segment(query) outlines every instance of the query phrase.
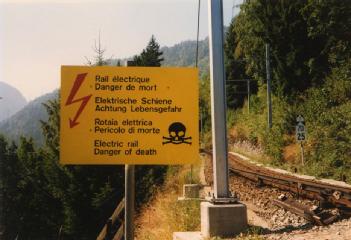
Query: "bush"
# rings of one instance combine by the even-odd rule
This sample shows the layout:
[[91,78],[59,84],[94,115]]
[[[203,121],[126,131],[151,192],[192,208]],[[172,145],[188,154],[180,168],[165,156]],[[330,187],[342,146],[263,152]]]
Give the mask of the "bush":
[[241,141],[248,140],[251,144],[262,146],[266,154],[272,158],[272,163],[276,164],[280,164],[283,156],[283,148],[285,144],[284,136],[291,128],[290,124],[288,120],[292,113],[285,99],[280,98],[273,96],[272,99],[273,110],[272,108],[273,127],[269,131],[267,121],[266,88],[265,86],[261,86],[257,95],[251,96],[250,109],[250,113],[248,113],[246,104],[242,109],[236,111],[233,119],[237,134],[235,141]]
[[344,180],[351,182],[351,100],[351,67],[351,60],[339,68],[334,69],[331,75],[327,77],[324,85],[320,89],[315,88],[311,89],[307,92],[307,99],[303,106],[306,117],[306,124],[308,132],[307,161],[308,166],[305,171],[309,174],[314,174],[321,177],[331,177],[335,179]]

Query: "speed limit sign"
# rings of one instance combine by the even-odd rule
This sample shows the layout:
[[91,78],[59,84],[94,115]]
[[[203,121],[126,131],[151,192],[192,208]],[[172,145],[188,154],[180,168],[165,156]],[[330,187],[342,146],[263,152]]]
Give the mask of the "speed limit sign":
[[297,141],[305,141],[306,139],[306,131],[304,121],[304,117],[303,119],[302,115],[299,115],[296,120],[297,120],[296,131],[296,137]]

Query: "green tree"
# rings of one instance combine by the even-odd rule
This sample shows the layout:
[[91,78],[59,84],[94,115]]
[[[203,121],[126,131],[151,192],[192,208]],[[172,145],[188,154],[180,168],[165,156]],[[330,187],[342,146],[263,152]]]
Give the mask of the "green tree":
[[[225,59],[225,69],[227,82],[226,83],[227,106],[230,108],[237,108],[242,106],[247,95],[242,93],[247,92],[247,82],[243,81],[237,81],[235,82],[231,80],[241,80],[249,78],[245,72],[245,61],[242,55],[240,47],[238,44],[238,38],[234,28],[235,24],[236,18],[233,18],[228,28],[226,35],[224,47]],[[255,84],[251,83],[251,88]],[[250,90],[254,93],[254,88]]]
[[279,0],[254,0],[245,2],[242,6],[242,10],[237,18],[234,29],[238,37],[238,44],[244,58],[247,62],[246,67],[247,74],[264,83],[265,77],[265,44],[269,42],[271,50],[272,86],[275,95],[292,95],[296,92],[303,91],[312,86],[320,86],[330,72],[332,67],[343,62],[350,57],[350,38],[349,33],[351,29],[351,5],[346,1],[330,1],[308,0],[295,1]]
[[[136,184],[136,200],[137,206],[141,206],[144,203],[148,201],[152,195],[154,190],[156,186],[163,182],[165,174],[167,170],[167,166],[138,166],[135,168]],[[159,45],[156,41],[155,37],[152,35],[151,39],[145,48],[140,55],[136,55],[133,60],[137,66],[160,67],[163,60]]]
[[24,138],[20,138],[20,144],[18,148],[13,144],[11,147],[7,147],[7,144],[1,136],[0,139],[0,151],[2,168],[1,181],[1,191],[3,195],[3,201],[2,224],[4,224],[4,239],[12,239],[17,236],[21,239],[51,239],[57,236],[58,229],[59,227],[56,222],[57,218],[58,209],[60,205],[56,198],[48,191],[46,179],[44,175],[44,169],[43,158],[34,147],[32,139],[28,140]]
[[239,47],[243,54],[243,58],[247,61],[246,70],[247,74],[253,77],[263,83],[265,82],[265,43],[270,44],[270,48],[272,75],[272,89],[277,95],[289,94],[297,90],[301,90],[305,89],[312,84],[310,80],[309,70],[306,64],[309,60],[311,48],[307,33],[307,25],[300,11],[304,7],[305,1],[267,0],[254,0],[245,2],[235,24],[235,30],[239,38],[238,43]]
[[161,58],[162,54],[164,54],[160,51],[160,47],[155,38],[153,34],[149,42],[146,47],[142,52],[140,55],[138,55],[134,56],[134,61],[136,65],[137,66],[138,66],[161,67],[161,62],[165,59]]
[[58,99],[44,105],[49,115],[48,122],[42,122],[43,131],[46,143],[43,149],[43,154],[45,157],[45,175],[48,180],[47,184],[50,192],[61,202],[60,209],[61,214],[57,221],[61,226],[66,239],[90,239],[98,233],[101,229],[106,220],[111,214],[116,206],[123,196],[123,167],[119,166],[114,168],[107,166],[63,166],[59,164],[59,138],[60,108]]
[[1,174],[0,183],[1,205],[0,220],[3,230],[3,235],[4,239],[14,239],[19,232],[20,231],[20,227],[18,223],[21,213],[17,207],[21,196],[18,186],[20,179],[19,173],[21,170],[18,158],[16,152],[18,147],[13,143],[10,147],[8,144],[4,136],[0,135],[0,167]]
[[104,54],[105,54],[106,49],[102,47],[101,43],[100,34],[99,32],[99,38],[97,43],[96,40],[93,47],[93,51],[94,51],[96,55],[94,56],[94,60],[92,61],[86,57],[85,57],[87,61],[87,64],[91,66],[101,66],[108,65],[109,60],[105,58]]
[[340,66],[342,64],[346,63],[351,56],[351,43],[350,39],[351,37],[350,33],[351,29],[351,6],[350,2],[346,1],[330,0],[326,1],[312,0],[308,0],[307,3],[301,11],[304,18],[307,24],[307,32],[313,48],[313,53],[308,63],[308,65],[312,72],[316,74],[320,72],[325,73],[329,73],[332,68]]

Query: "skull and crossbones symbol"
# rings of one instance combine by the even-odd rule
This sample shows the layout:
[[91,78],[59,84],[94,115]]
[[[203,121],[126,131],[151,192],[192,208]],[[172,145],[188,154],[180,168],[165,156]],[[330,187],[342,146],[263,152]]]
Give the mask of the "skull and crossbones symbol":
[[169,135],[169,137],[163,137],[164,140],[167,140],[162,143],[163,145],[166,144],[172,143],[173,144],[181,144],[183,143],[191,145],[191,142],[187,140],[191,140],[193,138],[191,137],[185,137],[186,133],[186,128],[183,123],[177,122],[175,122],[171,124],[168,129]]

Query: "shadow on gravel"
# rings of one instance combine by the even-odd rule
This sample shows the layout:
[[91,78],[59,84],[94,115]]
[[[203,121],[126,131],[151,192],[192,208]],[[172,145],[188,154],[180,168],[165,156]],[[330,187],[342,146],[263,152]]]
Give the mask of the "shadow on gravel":
[[294,226],[290,225],[274,230],[272,230],[258,226],[251,226],[247,229],[246,233],[251,234],[264,235],[273,234],[277,234],[288,233],[297,230],[309,230],[316,226],[310,223],[306,223],[306,224],[299,226]]

